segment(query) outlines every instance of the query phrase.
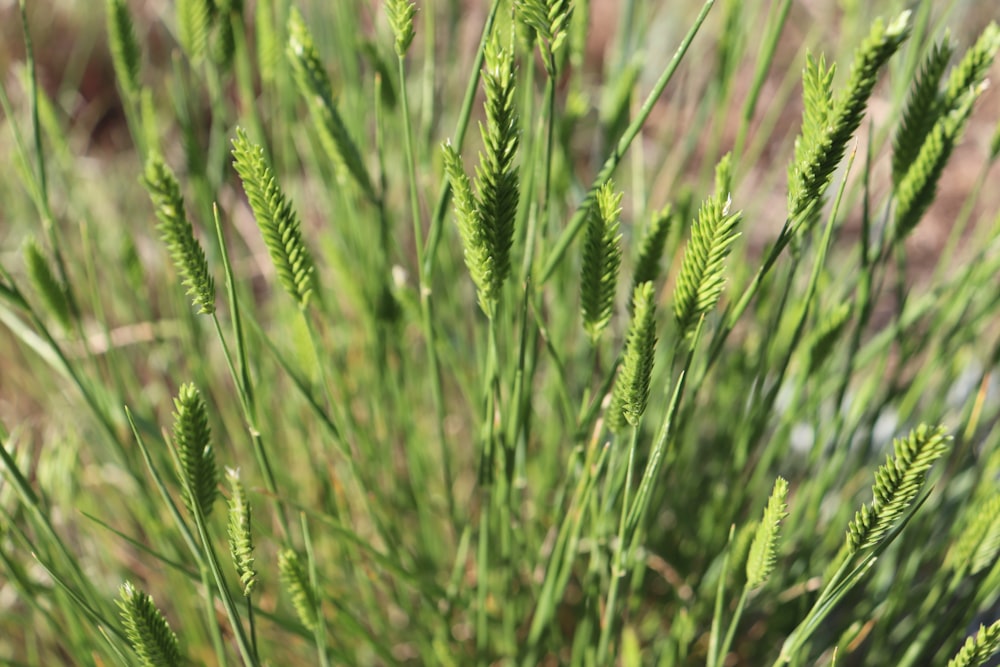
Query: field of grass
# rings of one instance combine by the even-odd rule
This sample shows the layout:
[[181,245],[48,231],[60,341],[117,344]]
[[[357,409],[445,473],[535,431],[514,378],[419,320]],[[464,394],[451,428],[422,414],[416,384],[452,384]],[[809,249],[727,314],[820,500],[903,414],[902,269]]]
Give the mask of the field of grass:
[[540,0],[256,0],[33,2],[0,3],[0,664],[9,665],[887,665],[986,665],[1000,642],[1000,289],[1000,93],[987,85],[1000,74],[1000,15],[975,2]]

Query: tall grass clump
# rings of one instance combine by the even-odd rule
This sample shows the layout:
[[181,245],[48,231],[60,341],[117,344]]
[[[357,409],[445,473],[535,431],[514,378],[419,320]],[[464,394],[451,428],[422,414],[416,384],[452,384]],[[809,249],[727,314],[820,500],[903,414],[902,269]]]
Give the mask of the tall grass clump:
[[[607,18],[600,4],[571,0],[491,0],[488,4],[409,1],[183,0],[160,9],[129,0],[105,0],[101,17],[69,7],[49,22],[21,1],[0,52],[10,71],[0,82],[3,221],[0,246],[0,663],[15,665],[787,665],[989,665],[1000,648],[1000,412],[995,371],[1000,355],[1000,194],[994,185],[1000,141],[995,85],[1000,29],[966,5],[918,1],[896,16],[862,3],[617,3]],[[70,64],[52,60],[61,43],[77,44]]]

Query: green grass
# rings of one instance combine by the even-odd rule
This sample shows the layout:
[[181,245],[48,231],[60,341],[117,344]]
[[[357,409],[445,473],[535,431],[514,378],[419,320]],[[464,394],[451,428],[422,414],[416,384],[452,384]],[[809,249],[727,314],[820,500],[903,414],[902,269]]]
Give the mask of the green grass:
[[[1000,404],[993,372],[1000,358],[1000,202],[991,186],[1000,149],[996,96],[985,84],[1000,48],[1000,28],[977,21],[969,5],[865,3],[617,3],[612,27],[598,3],[564,0],[496,0],[477,13],[454,3],[185,0],[163,6],[108,0],[58,33],[20,2],[22,60],[2,82],[0,284],[0,663],[15,665],[728,665],[982,665],[1000,646]],[[104,89],[102,124],[83,103],[89,63],[104,58],[117,86]],[[73,36],[79,52],[52,86],[48,45]],[[941,253],[920,252],[922,233],[940,239]]]

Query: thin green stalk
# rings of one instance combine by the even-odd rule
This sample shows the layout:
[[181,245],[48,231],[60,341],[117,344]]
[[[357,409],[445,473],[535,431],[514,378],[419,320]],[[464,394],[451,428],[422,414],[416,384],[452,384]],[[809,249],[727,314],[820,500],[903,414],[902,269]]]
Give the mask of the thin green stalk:
[[618,587],[621,580],[628,572],[625,559],[627,552],[625,548],[626,538],[626,523],[629,507],[629,496],[633,480],[633,473],[640,428],[634,425],[631,430],[631,436],[628,448],[627,468],[618,527],[616,544],[611,569],[611,577],[607,599],[597,651],[597,664],[609,664],[610,657],[609,652],[610,637],[615,626]]
[[[397,60],[400,89],[401,112],[404,134],[404,148],[407,170],[410,211],[414,234],[419,295],[421,310],[421,322],[426,349],[430,384],[435,413],[435,424],[449,515],[456,530],[458,518],[454,495],[454,474],[444,426],[445,414],[441,372],[438,358],[431,287],[429,277],[425,272],[424,245],[417,184],[417,173],[413,145],[413,132],[410,117],[404,56],[398,55]],[[429,9],[424,15],[433,15],[433,9]],[[425,106],[431,105],[430,100],[425,100]]]

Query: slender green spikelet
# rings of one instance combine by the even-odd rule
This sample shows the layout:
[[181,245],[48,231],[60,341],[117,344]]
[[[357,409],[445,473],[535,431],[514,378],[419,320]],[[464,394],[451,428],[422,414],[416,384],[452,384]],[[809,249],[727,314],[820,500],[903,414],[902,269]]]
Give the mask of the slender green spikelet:
[[235,38],[233,22],[241,20],[242,4],[241,0],[212,0],[217,2],[213,29],[211,37],[211,50],[214,61],[223,69],[227,69],[232,65],[235,52]]
[[[888,26],[880,19],[875,22],[869,35],[856,52],[847,84],[835,103],[824,111],[822,103],[814,111],[816,119],[803,119],[803,134],[796,141],[795,160],[789,172],[789,217],[797,224],[810,224],[817,219],[823,196],[830,183],[833,172],[844,156],[847,145],[860,124],[877,78],[878,71],[909,35],[909,11],[902,14]],[[828,93],[832,69],[827,70],[821,60],[810,69],[808,63],[804,83],[806,113],[810,112],[809,96],[817,96],[817,103]]]
[[943,96],[943,107],[949,110],[957,108],[969,89],[979,87],[985,79],[1000,48],[1000,27],[993,21],[984,30],[974,45],[968,49],[960,62],[950,73]]
[[851,312],[851,302],[843,302],[829,312],[811,336],[808,346],[808,374],[812,375],[824,362],[828,358],[833,346],[839,339],[849,320]]
[[939,96],[939,84],[954,50],[950,41],[946,36],[944,40],[934,45],[926,55],[921,68],[912,86],[905,106],[902,113],[902,119],[893,141],[892,174],[894,187],[898,187],[900,182],[916,159],[920,149],[942,112],[942,106]]
[[876,471],[873,489],[874,500],[871,505],[863,505],[849,526],[847,539],[851,554],[877,545],[897,521],[902,518],[921,490],[927,472],[935,461],[946,452],[950,438],[940,426],[932,428],[925,425],[915,428],[906,438],[894,440],[894,456]]
[[655,282],[659,279],[661,271],[661,262],[667,238],[674,220],[672,207],[667,205],[652,216],[651,220],[640,241],[633,280],[633,288],[643,282]]
[[314,123],[317,128],[325,149],[330,155],[339,171],[348,173],[369,199],[375,200],[374,189],[355,142],[350,136],[334,102],[332,86],[328,75],[320,59],[318,51],[301,13],[293,7],[288,18],[288,41],[287,52],[300,93],[307,102]]
[[621,369],[615,381],[607,419],[609,429],[615,432],[621,432],[627,423],[635,427],[645,410],[648,402],[650,380],[655,357],[656,336],[655,331],[655,312],[654,289],[652,283],[646,282],[636,287],[633,297],[633,314],[626,340],[626,345]]
[[596,343],[610,320],[615,298],[622,255],[621,244],[622,235],[619,233],[622,193],[615,194],[613,182],[607,182],[597,193],[596,206],[591,207],[588,217],[581,279],[582,289],[581,302],[584,327],[592,343]]
[[190,62],[199,62],[206,52],[212,21],[214,5],[212,0],[177,0],[177,21],[179,41]]
[[68,294],[65,286],[59,278],[55,275],[45,254],[35,239],[29,236],[24,246],[24,258],[29,278],[49,313],[54,316],[65,331],[69,331],[72,327],[72,318]]
[[915,227],[936,197],[938,183],[945,167],[967,124],[974,103],[985,87],[982,83],[980,86],[967,92],[958,108],[939,119],[923,144],[915,160],[896,189],[896,238],[905,238]]
[[775,483],[761,522],[756,529],[747,559],[746,568],[747,588],[754,588],[764,583],[773,571],[775,563],[780,522],[787,514],[786,500],[788,488],[788,482],[779,476]]
[[238,470],[227,469],[226,474],[230,484],[231,494],[228,504],[229,511],[228,530],[228,539],[231,556],[242,586],[243,594],[248,597],[257,583],[257,573],[253,568],[255,560],[251,529],[251,508]]
[[280,23],[275,20],[274,5],[274,0],[257,0],[255,8],[254,20],[255,32],[255,45],[258,69],[262,82],[270,84],[276,80],[277,71],[282,58],[282,46],[283,40],[278,34]]
[[280,552],[278,564],[280,577],[302,624],[311,631],[315,632],[319,627],[318,603],[316,593],[303,566],[297,553],[289,548]]
[[474,193],[460,157],[448,143],[443,146],[446,172],[454,192],[454,204],[464,248],[465,262],[476,285],[481,307],[490,316],[511,269],[511,250],[519,196],[518,173],[514,165],[519,139],[519,132],[514,97],[515,72],[512,54],[492,39],[486,50],[484,73],[487,124],[480,126],[484,147],[476,173],[478,195]]
[[312,257],[302,237],[299,219],[291,203],[279,187],[271,167],[267,162],[262,147],[249,141],[244,130],[238,127],[236,137],[233,141],[234,166],[241,179],[250,204],[283,288],[294,299],[301,309],[305,309],[314,288],[314,266]]
[[[518,0],[515,4],[515,11],[517,19],[524,25],[533,30],[538,40],[540,48],[547,61],[560,50],[566,40],[572,15],[572,3],[568,0]],[[546,62],[547,68],[550,63]]]
[[129,582],[125,582],[120,588],[120,599],[116,601],[124,626],[125,634],[143,667],[166,667],[179,666],[183,662],[177,637],[149,595],[137,589]]
[[953,571],[959,574],[975,575],[994,563],[1000,548],[1000,494],[995,494],[976,506],[967,525],[953,544],[948,554],[947,563]]
[[215,312],[215,287],[203,248],[195,237],[192,225],[187,219],[179,184],[172,171],[157,154],[151,153],[146,163],[143,182],[149,194],[159,221],[157,228],[167,248],[188,295],[192,297],[192,304],[199,308],[199,313],[210,314]]
[[729,213],[730,203],[728,197],[714,196],[704,202],[692,227],[691,237],[683,257],[674,292],[674,312],[682,335],[686,337],[692,333],[700,317],[715,307],[721,295],[724,284],[725,261],[733,243],[740,234],[735,230],[742,218],[742,212]]
[[218,491],[218,478],[214,452],[211,443],[211,437],[206,405],[198,389],[190,383],[181,386],[174,402],[173,442],[176,448],[179,465],[179,473],[184,491],[184,500],[192,512],[197,512],[206,517],[210,516]]
[[986,664],[990,659],[1000,648],[1000,621],[996,621],[988,627],[981,625],[975,637],[969,637],[961,649],[948,663],[947,667],[979,667]]
[[141,55],[132,19],[125,0],[106,0],[108,41],[113,65],[119,85],[126,97],[132,100],[136,99],[140,89],[139,81],[141,60]]
[[414,18],[416,11],[416,4],[407,0],[386,0],[386,9],[389,22],[393,32],[395,49],[399,57],[404,57],[415,35],[414,26]]

